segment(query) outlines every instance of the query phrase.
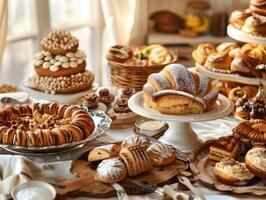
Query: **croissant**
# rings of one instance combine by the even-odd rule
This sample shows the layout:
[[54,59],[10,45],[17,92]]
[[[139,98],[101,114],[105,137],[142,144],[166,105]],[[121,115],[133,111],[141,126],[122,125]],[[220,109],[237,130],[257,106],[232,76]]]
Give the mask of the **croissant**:
[[210,109],[213,105],[218,97],[218,92],[211,92],[211,83],[205,75],[201,74],[193,73],[187,70],[183,65],[179,64],[170,64],[163,69],[160,73],[151,74],[148,78],[147,82],[143,88],[143,97],[146,104],[150,107],[157,110],[162,113],[175,114],[195,114],[202,113]]

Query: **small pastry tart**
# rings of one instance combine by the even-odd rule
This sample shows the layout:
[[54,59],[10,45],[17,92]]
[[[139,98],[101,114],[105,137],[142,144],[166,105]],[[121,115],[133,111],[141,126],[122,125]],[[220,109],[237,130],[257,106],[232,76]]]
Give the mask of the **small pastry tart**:
[[231,158],[225,158],[218,162],[216,163],[214,169],[213,167],[213,172],[218,181],[227,185],[239,186],[243,186],[249,183],[254,177],[254,176],[247,168],[245,163],[241,163]]
[[96,180],[102,182],[111,184],[114,183],[118,182],[124,179],[125,178],[127,173],[126,168],[123,162],[117,157],[113,158],[111,158],[104,160],[98,165],[97,170],[96,168],[97,173],[95,177]]
[[49,51],[50,52],[54,55],[64,55],[69,52],[76,52],[78,48],[78,39],[70,34],[70,32],[58,30],[56,30],[48,34],[48,36],[42,39],[41,42],[42,47],[45,51]]
[[111,105],[111,104],[114,100],[114,95],[111,94],[107,88],[104,88],[99,91],[98,101],[101,103],[105,104],[107,107]]
[[229,22],[231,24],[235,27],[239,29],[241,29],[243,26],[247,17],[249,17],[251,14],[250,10],[248,9],[244,10],[237,10],[232,12],[230,17]]
[[131,49],[125,46],[119,45],[118,45],[111,47],[109,50],[108,55],[107,53],[107,58],[108,60],[118,62],[123,63],[129,59],[133,56],[133,53]]
[[125,147],[133,145],[138,145],[143,148],[146,149],[148,148],[150,144],[150,140],[148,138],[141,136],[137,134],[133,134],[135,135],[132,135],[128,137],[121,143],[121,147]]
[[230,68],[231,63],[231,59],[230,56],[223,53],[217,52],[210,54],[207,59],[204,65],[204,66],[210,70],[215,71],[222,73],[231,73]]
[[226,43],[222,43],[216,47],[216,50],[219,52],[229,55],[229,52],[235,49],[239,49],[240,47],[239,45],[233,42],[224,42]]
[[249,170],[251,172],[256,176],[260,177],[261,178],[266,179],[266,149],[263,147],[256,147],[248,151],[245,157],[245,160],[246,166]]
[[147,150],[147,154],[149,155],[152,160],[154,166],[159,167],[161,167],[166,166],[171,164],[175,161],[176,153],[175,149],[171,146],[166,144],[153,143]]
[[266,79],[266,64],[261,64],[256,66],[256,70],[260,73],[263,79]]
[[215,51],[215,46],[213,44],[209,43],[201,43],[203,44],[199,44],[197,48],[192,52],[192,56],[195,62],[202,65],[204,64],[209,54],[214,53]]
[[230,91],[228,95],[228,98],[235,103],[239,98],[241,98],[248,99],[248,95],[243,90],[241,87],[236,87],[238,88],[234,88],[231,90]]

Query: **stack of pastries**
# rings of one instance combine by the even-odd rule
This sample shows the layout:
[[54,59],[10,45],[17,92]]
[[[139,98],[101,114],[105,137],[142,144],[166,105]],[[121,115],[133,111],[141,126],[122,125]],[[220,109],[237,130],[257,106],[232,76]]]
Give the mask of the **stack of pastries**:
[[255,176],[262,179],[266,179],[266,149],[265,145],[266,141],[266,120],[255,120],[247,121],[240,123],[237,127],[233,129],[233,134],[234,135],[220,138],[211,146],[208,156],[208,159],[214,161],[213,173],[217,180],[226,185],[241,186],[246,185],[252,181]]
[[143,95],[145,103],[150,107],[157,110],[162,113],[177,114],[194,114],[203,113],[209,110],[214,104],[218,97],[218,93],[212,91],[211,82],[206,76],[202,74],[194,73],[190,72],[187,68],[180,64],[170,64],[163,69],[160,73],[156,73],[152,74],[148,77],[147,83],[143,86]]
[[264,0],[250,0],[250,5],[248,9],[242,10],[237,10],[233,12],[232,13],[229,21],[231,25],[240,30],[246,33],[254,35],[262,36],[266,36],[266,29],[265,31],[266,23],[266,1]]
[[252,77],[257,77],[265,79],[266,67],[266,50],[264,45],[249,44],[249,43],[242,46],[232,42],[225,42],[227,43],[222,43],[216,47],[209,43],[203,43],[199,44],[195,50],[193,51],[192,56],[197,65],[201,65],[210,70],[221,73],[235,73],[239,74],[243,76]]
[[45,104],[34,103],[30,105],[20,105],[12,107],[6,107],[0,111],[0,143],[10,145],[28,147],[40,147],[55,146],[80,141],[84,139],[93,133],[95,126],[94,122],[90,115],[79,107],[74,105],[68,105],[55,103]]
[[74,93],[82,91],[90,88],[92,84],[94,79],[94,75],[90,71],[86,70],[86,55],[82,50],[78,49],[79,45],[79,42],[77,38],[73,36],[67,31],[56,30],[48,34],[41,42],[42,51],[35,54],[34,59],[34,67],[36,74],[32,76],[26,81],[26,85],[36,90],[47,93],[54,94],[59,93],[63,94]]
[[144,137],[137,135],[132,135],[127,138],[120,144],[111,144],[98,147],[94,148],[88,155],[88,161],[93,162],[100,161],[96,170],[97,172],[95,178],[97,180],[106,183],[115,183],[120,181],[124,179],[127,175],[133,177],[146,172],[150,170],[154,167],[164,167],[173,164],[175,161],[176,152],[173,147],[165,144],[153,143],[148,139]]
[[161,45],[157,44],[156,45],[152,45],[140,47],[130,47],[119,45],[114,46],[110,48],[108,53],[107,56],[108,61],[110,61],[127,64],[130,65],[149,66],[160,65],[164,65],[175,62],[175,56],[165,47]]

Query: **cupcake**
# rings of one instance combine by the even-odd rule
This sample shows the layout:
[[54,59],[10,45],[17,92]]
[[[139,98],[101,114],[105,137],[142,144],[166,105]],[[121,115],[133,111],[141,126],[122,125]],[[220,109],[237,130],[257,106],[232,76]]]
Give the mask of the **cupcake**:
[[94,109],[98,107],[98,103],[97,96],[95,93],[90,93],[84,97],[83,100],[82,105],[88,108],[89,109]]
[[249,170],[251,172],[257,176],[261,178],[266,179],[266,149],[263,147],[257,147],[248,151],[245,157],[245,160],[246,166]]
[[241,163],[231,158],[225,158],[218,162],[216,163],[214,169],[213,167],[213,172],[217,180],[224,184],[229,185],[238,186],[242,186],[248,184],[254,177],[254,176],[247,168],[245,163]]
[[123,87],[122,92],[121,98],[125,98],[129,99],[134,93],[135,92],[134,89],[130,88],[124,88]]

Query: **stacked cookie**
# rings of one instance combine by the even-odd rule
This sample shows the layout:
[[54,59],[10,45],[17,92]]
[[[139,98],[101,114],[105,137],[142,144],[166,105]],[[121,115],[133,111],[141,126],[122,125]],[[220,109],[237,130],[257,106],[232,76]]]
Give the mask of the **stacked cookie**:
[[238,29],[242,30],[244,32],[254,35],[265,36],[266,34],[266,29],[265,31],[266,23],[266,1],[264,0],[250,0],[250,5],[249,9],[241,10],[239,10],[232,12],[231,16],[229,21],[231,25]]
[[84,90],[89,89],[93,83],[94,77],[92,73],[86,70],[86,56],[83,51],[78,49],[79,45],[78,39],[66,31],[53,31],[46,37],[41,41],[42,51],[35,54],[34,59],[34,67],[36,74],[29,78],[26,83],[28,86],[36,90],[44,92],[53,94],[58,93],[75,93]]

